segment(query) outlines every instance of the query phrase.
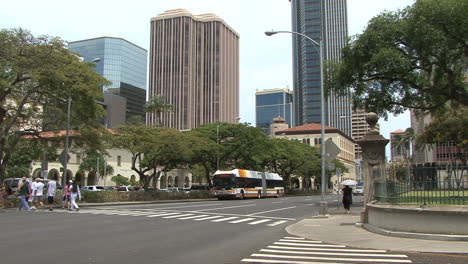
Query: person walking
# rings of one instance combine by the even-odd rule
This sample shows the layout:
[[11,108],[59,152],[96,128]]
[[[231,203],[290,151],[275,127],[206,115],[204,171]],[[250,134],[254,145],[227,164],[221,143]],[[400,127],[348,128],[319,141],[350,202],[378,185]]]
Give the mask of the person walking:
[[67,182],[64,188],[64,193],[62,203],[62,209],[65,209],[65,204],[67,205],[67,209],[70,209],[70,186],[69,182]]
[[27,196],[28,196],[30,192],[29,185],[27,182],[26,177],[23,177],[21,182],[18,187],[17,192],[19,195],[20,204],[19,202],[18,212],[22,210],[22,208],[26,209],[26,211],[30,211],[31,210],[27,202]]
[[28,198],[27,201],[30,207],[30,209],[34,210],[37,209],[35,205],[34,207],[34,202],[35,198],[34,197],[36,186],[36,181],[33,181],[30,183],[27,178],[25,184],[27,184],[28,185],[29,193],[27,197]]
[[352,203],[352,187],[351,189],[348,185],[344,185],[346,186],[342,189],[343,197],[342,201],[347,214],[351,213],[350,212],[350,206]]
[[70,180],[70,201],[71,205],[69,210],[71,211],[74,209],[76,209],[76,211],[79,211],[79,208],[76,202],[77,197],[79,200],[81,195],[79,188],[79,187],[76,182]]
[[41,178],[39,177],[37,178],[36,179],[36,183],[34,191],[34,198],[35,206],[38,210],[41,206],[42,209],[44,206],[43,201],[44,189],[44,185]]
[[56,193],[57,185],[56,181],[52,179],[50,179],[47,184],[46,190],[46,194],[49,207],[49,211],[53,211],[54,198]]

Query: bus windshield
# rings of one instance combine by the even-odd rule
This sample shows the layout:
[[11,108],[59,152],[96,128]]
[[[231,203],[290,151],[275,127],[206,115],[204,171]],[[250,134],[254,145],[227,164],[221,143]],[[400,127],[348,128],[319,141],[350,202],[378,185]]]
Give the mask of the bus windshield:
[[213,185],[214,189],[218,190],[222,190],[223,189],[228,190],[232,189],[236,187],[235,178],[235,176],[231,174],[221,174],[219,175],[215,175],[214,179],[213,180]]

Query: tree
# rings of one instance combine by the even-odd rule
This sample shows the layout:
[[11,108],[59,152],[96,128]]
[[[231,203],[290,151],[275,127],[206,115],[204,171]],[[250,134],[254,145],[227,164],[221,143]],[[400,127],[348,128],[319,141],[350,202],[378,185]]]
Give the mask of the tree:
[[147,102],[144,106],[144,110],[148,113],[155,114],[155,119],[156,117],[155,124],[159,124],[161,120],[161,115],[164,113],[172,111],[172,105],[167,103],[166,102],[164,97],[159,95],[155,95],[155,96],[151,98],[151,100]]
[[75,126],[84,125],[98,127],[97,118],[104,113],[102,107],[95,104],[95,98],[99,97],[102,93],[101,87],[109,82],[93,71],[90,64],[82,62],[77,55],[68,49],[63,41],[58,38],[46,36],[35,37],[28,31],[21,29],[8,30],[4,29],[0,31],[0,179],[4,178],[6,165],[8,165],[18,143],[25,136],[39,136],[44,130],[52,130],[63,129],[65,123],[67,110],[67,101],[70,97],[72,101],[71,124]]
[[187,163],[191,159],[192,151],[192,147],[195,139],[175,129],[160,127],[149,127],[141,125],[139,126],[131,125],[117,128],[112,140],[114,147],[125,149],[132,153],[132,162],[131,169],[137,173],[143,186],[147,190],[152,180],[155,181],[159,178],[161,172],[165,170],[170,170],[177,167],[182,166]]
[[[87,171],[89,172],[93,172],[96,174],[98,168],[96,167],[99,167],[99,174],[101,177],[105,177],[109,175],[112,175],[114,171],[112,166],[106,163],[104,155],[103,155],[94,149],[91,149],[84,152],[84,157],[82,161],[79,166],[79,170],[83,172]],[[95,180],[96,182],[97,180],[97,174]]]
[[385,12],[371,19],[363,33],[354,37],[343,50],[343,58],[340,64],[334,67],[333,77],[328,79],[327,87],[339,93],[346,93],[349,87],[353,88],[353,99],[355,107],[364,106],[367,111],[375,111],[386,118],[388,112],[398,114],[409,108],[436,113],[442,108],[450,107],[457,108],[461,105],[465,107],[468,101],[466,82],[464,83],[467,66],[468,44],[468,18],[467,14],[468,2],[456,0],[418,0],[414,5],[400,11],[390,12]]
[[270,162],[271,170],[283,177],[283,179],[288,186],[291,186],[290,180],[292,174],[301,174],[308,170],[311,172],[318,171],[316,166],[319,165],[320,156],[319,156],[317,148],[294,140],[276,138],[272,138],[272,149],[270,149]]
[[117,176],[113,176],[111,179],[111,181],[115,182],[117,186],[125,186],[129,185],[129,179],[119,174]]

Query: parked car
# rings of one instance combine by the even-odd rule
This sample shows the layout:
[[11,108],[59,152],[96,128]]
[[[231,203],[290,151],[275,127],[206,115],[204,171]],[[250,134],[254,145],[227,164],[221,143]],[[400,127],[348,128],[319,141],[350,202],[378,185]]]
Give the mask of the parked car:
[[209,185],[192,185],[190,189],[190,192],[209,191],[210,191],[210,189]]
[[[6,178],[5,180],[4,178],[3,184],[10,187],[13,194],[14,193],[17,191],[19,184],[22,180],[22,178]],[[33,181],[32,178],[27,178],[27,180],[29,183],[31,185]]]
[[135,189],[134,190],[133,186],[120,186],[116,188],[117,191],[124,192],[134,191]]
[[353,189],[352,193],[353,191],[353,195],[363,195],[363,190],[364,192],[363,186],[357,186]]
[[105,185],[104,190],[109,191],[113,191],[117,188],[116,187],[112,186],[106,186]]
[[90,186],[85,186],[80,190],[85,191],[103,191],[106,189],[102,186],[96,185],[88,185]]

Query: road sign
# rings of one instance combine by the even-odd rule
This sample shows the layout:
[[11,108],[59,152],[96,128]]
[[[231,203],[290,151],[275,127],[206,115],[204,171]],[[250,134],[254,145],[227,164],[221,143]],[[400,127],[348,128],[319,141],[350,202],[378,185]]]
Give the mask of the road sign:
[[65,166],[65,163],[69,163],[68,162],[70,159],[71,158],[69,154],[68,156],[68,153],[65,153],[64,149],[59,156],[58,159],[63,166]]
[[337,158],[337,156],[341,153],[341,149],[335,144],[331,138],[330,138],[325,141],[325,149],[326,155],[325,159],[328,161],[331,161]]

